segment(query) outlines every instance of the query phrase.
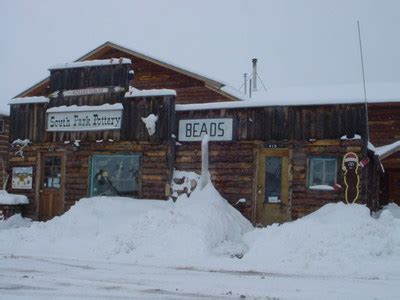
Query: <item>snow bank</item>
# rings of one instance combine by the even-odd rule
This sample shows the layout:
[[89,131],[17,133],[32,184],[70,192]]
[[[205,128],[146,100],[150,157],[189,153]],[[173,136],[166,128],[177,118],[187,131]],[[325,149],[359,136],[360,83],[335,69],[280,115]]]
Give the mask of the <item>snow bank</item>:
[[12,216],[6,220],[0,220],[0,231],[2,230],[15,228],[26,227],[31,225],[32,224],[30,219],[24,218],[22,218],[20,214],[17,214]]
[[400,276],[400,207],[394,204],[380,212],[379,218],[370,217],[369,208],[358,204],[346,205],[342,203],[336,204],[328,204],[317,211],[299,220],[281,225],[275,225],[262,229],[257,229],[245,235],[244,239],[250,249],[240,262],[241,269],[251,269],[263,271],[308,274],[369,277]]
[[11,205],[28,204],[29,202],[28,198],[24,195],[12,194],[6,193],[8,192],[4,190],[0,190],[0,204],[5,205]]
[[247,220],[221,197],[212,185],[208,184],[203,190],[196,189],[189,198],[183,193],[176,201],[140,200],[125,198],[100,197],[83,199],[62,216],[47,222],[33,222],[29,228],[12,228],[0,231],[0,254],[74,258],[90,260],[111,261],[134,264],[145,264],[178,267],[194,267],[207,270],[250,271],[285,274],[298,274],[338,276],[375,279],[400,278],[400,207],[394,204],[389,205],[373,218],[367,207],[358,204],[348,205],[341,203],[326,205],[314,213],[294,222],[254,229]]
[[29,228],[8,230],[0,232],[0,253],[12,253],[18,255],[29,255],[77,258],[95,260],[108,260],[133,263],[184,266],[191,264],[201,264],[210,257],[222,255],[231,256],[241,256],[247,249],[241,239],[242,234],[252,229],[250,223],[245,219],[221,197],[213,187],[210,185],[201,192],[193,192],[190,198],[182,195],[175,203],[171,201],[147,200],[139,200],[126,198],[99,197],[81,200],[66,213],[47,222],[33,222]]

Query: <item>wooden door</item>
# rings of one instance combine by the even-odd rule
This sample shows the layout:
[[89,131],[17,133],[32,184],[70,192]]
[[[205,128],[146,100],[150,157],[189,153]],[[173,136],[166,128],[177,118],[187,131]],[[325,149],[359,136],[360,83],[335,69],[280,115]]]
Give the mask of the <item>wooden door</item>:
[[394,202],[400,205],[400,171],[391,171],[391,169],[388,173],[389,183],[389,201]]
[[288,183],[289,165],[288,149],[259,149],[258,162],[256,197],[256,225],[269,225],[275,223],[282,223],[289,220],[289,187]]
[[64,209],[64,194],[65,172],[65,157],[64,153],[47,153],[42,155],[41,160],[41,165],[39,199],[39,220],[45,221],[62,214]]

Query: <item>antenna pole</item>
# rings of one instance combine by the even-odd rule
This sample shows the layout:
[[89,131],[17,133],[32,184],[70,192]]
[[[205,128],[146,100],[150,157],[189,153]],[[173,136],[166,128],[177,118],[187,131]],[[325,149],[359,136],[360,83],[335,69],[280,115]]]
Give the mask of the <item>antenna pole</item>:
[[246,96],[247,92],[247,73],[244,73],[244,93]]
[[365,77],[364,62],[362,46],[362,43],[360,27],[360,23],[361,22],[357,21],[358,33],[359,40],[359,44],[361,63],[362,71],[363,83],[364,99],[365,105],[366,123],[366,127],[367,141],[369,141],[369,127],[368,108],[367,100],[366,85]]

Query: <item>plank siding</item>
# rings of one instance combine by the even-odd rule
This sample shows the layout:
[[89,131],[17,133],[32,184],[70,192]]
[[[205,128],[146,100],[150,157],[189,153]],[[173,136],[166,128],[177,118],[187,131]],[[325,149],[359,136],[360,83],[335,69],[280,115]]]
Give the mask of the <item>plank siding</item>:
[[[47,143],[33,144],[25,148],[23,157],[14,155],[10,159],[10,164],[13,168],[18,166],[25,167],[32,166],[35,176],[38,177],[38,161],[41,154],[52,152],[56,153],[61,152],[65,153],[66,157],[65,193],[64,200],[64,211],[67,211],[76,201],[89,195],[90,165],[90,160],[93,154],[126,154],[133,153],[141,155],[141,171],[139,175],[140,189],[140,197],[146,199],[165,199],[169,196],[166,193],[166,185],[168,177],[171,176],[167,158],[168,146],[163,144],[157,145],[147,142],[125,142],[81,143],[80,151],[74,151],[73,145],[66,145],[63,143]],[[20,190],[12,189],[12,193],[18,193],[25,194],[30,200],[30,204],[24,207],[24,215],[33,218],[37,218],[38,201],[38,196],[35,192],[41,188],[37,185],[40,179],[36,178],[33,182],[33,186],[32,190]],[[9,183],[9,189],[11,189],[11,183]]]

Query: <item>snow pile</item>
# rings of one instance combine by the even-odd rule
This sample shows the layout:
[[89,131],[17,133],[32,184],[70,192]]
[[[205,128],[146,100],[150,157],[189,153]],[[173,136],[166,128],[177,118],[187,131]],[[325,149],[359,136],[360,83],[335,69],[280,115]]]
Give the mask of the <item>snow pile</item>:
[[81,200],[66,213],[47,222],[33,222],[29,228],[15,229],[11,232],[0,231],[0,253],[13,253],[17,255],[29,255],[76,258],[95,260],[108,260],[145,264],[163,264],[178,266],[185,266],[189,264],[201,264],[211,257],[216,257],[220,255],[233,256],[242,256],[246,249],[246,245],[241,241],[242,234],[252,229],[252,225],[224,200],[217,192],[212,185],[208,185],[202,192],[194,191],[189,199],[184,194],[177,201],[141,200],[126,198],[98,197]]
[[195,267],[203,269],[242,271],[257,271],[270,273],[342,276],[373,279],[400,278],[400,207],[394,204],[389,205],[374,217],[370,216],[369,208],[358,204],[346,205],[342,203],[326,205],[314,213],[294,222],[254,229],[247,220],[221,197],[212,185],[208,184],[203,190],[196,189],[189,198],[184,194],[179,197],[177,201],[139,200],[127,198],[99,197],[83,199],[62,216],[47,222],[32,222],[29,228],[14,228],[7,224],[8,230],[0,230],[0,255],[6,254],[72,258],[103,261],[107,260],[132,264],[145,264],[178,267]]
[[14,228],[25,227],[29,226],[32,224],[30,219],[24,218],[22,218],[20,214],[17,214],[12,216],[6,220],[0,220],[0,231],[2,230]]
[[9,194],[8,192],[4,190],[0,190],[0,204],[5,205],[11,205],[28,204],[29,202],[28,198],[24,195],[13,194]]
[[400,207],[394,204],[383,210],[378,218],[371,217],[368,208],[358,204],[346,205],[342,203],[328,204],[315,212],[294,222],[281,225],[275,225],[262,229],[257,229],[245,235],[244,239],[250,249],[241,262],[241,268],[275,272],[306,274],[338,275],[377,277],[394,275],[400,277]]

